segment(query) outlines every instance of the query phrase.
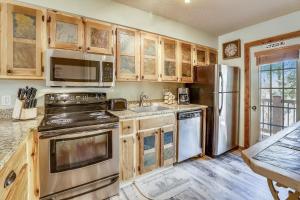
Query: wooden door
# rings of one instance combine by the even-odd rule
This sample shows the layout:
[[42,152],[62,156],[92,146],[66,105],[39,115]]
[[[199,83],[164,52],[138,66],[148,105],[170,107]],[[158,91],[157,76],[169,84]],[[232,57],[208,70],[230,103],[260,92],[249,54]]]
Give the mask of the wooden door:
[[193,65],[195,64],[193,58],[193,47],[191,44],[187,43],[180,43],[180,65],[179,69],[180,75],[180,80],[178,81],[185,83],[189,83],[193,82]]
[[141,79],[144,80],[158,80],[158,36],[153,34],[147,33],[141,33]]
[[210,65],[214,65],[218,63],[218,60],[217,55],[218,55],[216,50],[214,50],[210,49],[209,52],[209,61],[208,61]]
[[171,39],[163,37],[160,38],[161,50],[161,56],[160,73],[160,77],[162,81],[177,81],[178,79],[178,45],[176,40]]
[[139,31],[132,29],[118,27],[117,30],[117,80],[140,80],[140,35]]
[[29,8],[11,4],[8,4],[7,7],[7,71],[7,75],[42,76],[42,35],[43,13],[41,10]]
[[196,63],[197,65],[204,66],[208,64],[208,49],[204,47],[196,46],[196,53],[195,51]]
[[99,22],[92,20],[86,19],[85,22],[85,33],[86,51],[91,53],[95,53],[112,55],[113,53],[113,33],[114,33],[112,24],[105,23]]
[[83,38],[83,34],[84,30],[82,18],[78,16],[74,16],[68,15],[61,13],[49,11],[48,13],[49,31],[49,47],[53,48],[62,49],[73,50],[77,50],[81,51],[83,48],[84,39]]
[[134,164],[134,153],[135,137],[133,136],[127,136],[129,137],[124,137],[120,139],[120,176],[122,181],[127,180],[133,178],[135,173]]
[[160,145],[160,165],[163,166],[171,165],[175,162],[176,154],[176,130],[174,125],[170,125],[172,126],[167,126],[162,128],[161,130]]
[[143,131],[139,132],[139,159],[138,157],[139,165],[139,172],[140,174],[151,171],[152,170],[158,167],[159,167],[160,158],[159,151],[159,129],[152,129],[154,130]]

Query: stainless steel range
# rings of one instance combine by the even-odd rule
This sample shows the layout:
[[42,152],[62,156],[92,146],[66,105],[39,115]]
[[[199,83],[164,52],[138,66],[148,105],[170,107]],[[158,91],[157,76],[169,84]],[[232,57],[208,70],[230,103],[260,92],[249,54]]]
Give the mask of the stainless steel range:
[[39,155],[40,171],[41,199],[74,199],[78,200],[97,199],[105,199],[118,194],[119,188],[119,147],[118,118],[107,112],[106,93],[71,93],[69,94],[49,94],[45,95],[45,116],[39,127]]

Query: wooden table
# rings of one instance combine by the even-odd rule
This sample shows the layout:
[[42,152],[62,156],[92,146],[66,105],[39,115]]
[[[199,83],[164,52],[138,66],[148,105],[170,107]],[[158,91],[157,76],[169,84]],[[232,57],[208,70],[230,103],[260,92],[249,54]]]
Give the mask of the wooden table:
[[274,180],[277,184],[276,185],[280,187],[290,188],[294,191],[290,191],[288,199],[291,200],[300,200],[300,121],[293,125],[283,130],[263,141],[254,145],[246,150],[242,151],[242,156],[244,160],[251,169],[258,174],[266,177],[268,181],[268,185],[273,196],[275,200],[279,200],[278,192],[274,186]]

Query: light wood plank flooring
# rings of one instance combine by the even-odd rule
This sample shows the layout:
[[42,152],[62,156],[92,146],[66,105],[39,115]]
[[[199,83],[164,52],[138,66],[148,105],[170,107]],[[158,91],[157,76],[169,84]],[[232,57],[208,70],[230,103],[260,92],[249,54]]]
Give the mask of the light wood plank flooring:
[[[122,186],[120,192],[120,196],[112,198],[114,200],[142,200],[151,199],[160,200],[164,199],[177,200],[247,200],[271,200],[273,199],[267,185],[266,179],[263,177],[254,173],[243,161],[240,155],[240,151],[233,151],[225,154],[217,158],[213,159],[208,157],[199,159],[191,160],[181,163],[169,168],[149,173],[136,180],[134,184],[132,183]],[[280,193],[282,197],[286,196],[284,191]]]

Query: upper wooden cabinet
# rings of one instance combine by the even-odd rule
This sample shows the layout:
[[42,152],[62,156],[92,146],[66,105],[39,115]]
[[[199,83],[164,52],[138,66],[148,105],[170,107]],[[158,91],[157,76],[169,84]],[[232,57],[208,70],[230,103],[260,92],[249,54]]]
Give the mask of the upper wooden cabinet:
[[118,27],[116,31],[117,31],[117,52],[116,50],[117,56],[117,80],[139,80],[140,78],[140,34],[137,30]]
[[163,37],[160,37],[161,51],[161,55],[160,72],[160,76],[161,80],[166,81],[177,81],[178,79],[178,45],[176,40]]
[[48,13],[49,31],[49,46],[52,48],[64,49],[75,50],[81,50],[83,49],[84,41],[83,37],[84,29],[83,22],[81,17],[73,16],[71,16],[64,14],[56,12],[49,11]]
[[208,64],[208,49],[206,47],[196,46],[195,51],[196,65],[198,65],[203,66]]
[[141,79],[144,80],[158,80],[158,39],[158,35],[147,33],[142,32],[141,35]]
[[20,5],[7,4],[7,65],[4,64],[4,66],[8,76],[42,76],[42,26],[44,17],[42,10],[19,6]]
[[103,54],[113,54],[113,28],[112,24],[105,23],[101,23],[93,20],[86,19],[85,22],[85,34],[86,50],[87,52]]
[[214,65],[218,63],[218,54],[216,50],[210,49],[209,50],[209,63],[210,65]]
[[182,82],[192,82],[193,80],[193,67],[195,63],[193,55],[193,50],[194,46],[188,43],[186,43],[180,42],[180,46],[179,50],[180,54],[180,58],[179,77],[179,81]]

